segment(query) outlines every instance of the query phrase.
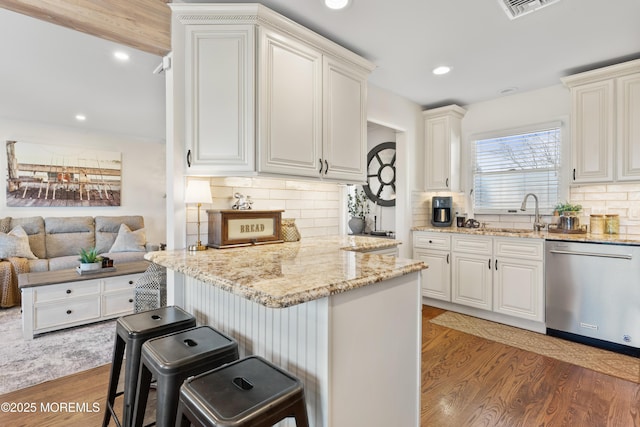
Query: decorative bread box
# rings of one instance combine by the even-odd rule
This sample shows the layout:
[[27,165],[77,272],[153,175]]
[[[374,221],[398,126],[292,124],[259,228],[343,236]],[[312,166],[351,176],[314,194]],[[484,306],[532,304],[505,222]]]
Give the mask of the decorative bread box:
[[281,220],[282,210],[207,210],[208,218],[208,242],[207,246],[215,248],[224,248],[274,243],[282,243],[281,232]]

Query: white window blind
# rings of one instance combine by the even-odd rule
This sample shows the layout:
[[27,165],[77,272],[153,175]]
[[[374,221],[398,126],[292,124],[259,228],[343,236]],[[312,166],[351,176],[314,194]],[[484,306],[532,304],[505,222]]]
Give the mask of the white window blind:
[[561,140],[560,124],[556,123],[531,132],[525,132],[493,138],[475,140],[472,145],[473,149],[474,212],[501,212],[519,209],[526,193],[534,193],[538,198],[541,211],[551,211],[559,200],[559,179]]

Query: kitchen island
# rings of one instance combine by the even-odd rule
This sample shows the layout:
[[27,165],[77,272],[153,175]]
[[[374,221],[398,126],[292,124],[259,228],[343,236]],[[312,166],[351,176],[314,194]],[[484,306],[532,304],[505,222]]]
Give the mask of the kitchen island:
[[[259,354],[303,380],[311,426],[418,426],[420,407],[421,322],[420,271],[426,267],[422,262],[375,254],[376,250],[387,250],[400,243],[389,239],[348,236],[328,236],[287,243],[194,252],[179,250],[148,253],[145,258],[175,272],[173,286],[174,303],[195,315],[199,324],[208,324],[238,340],[241,356]],[[294,425],[288,421],[281,425]]]

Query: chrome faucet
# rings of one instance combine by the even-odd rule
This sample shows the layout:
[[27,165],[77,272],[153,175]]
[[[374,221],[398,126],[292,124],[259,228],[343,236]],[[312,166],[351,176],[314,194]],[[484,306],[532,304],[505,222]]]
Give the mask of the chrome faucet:
[[535,231],[539,231],[547,225],[542,221],[540,216],[539,209],[538,197],[532,193],[527,193],[524,198],[520,209],[523,211],[526,211],[526,206],[527,200],[529,196],[533,196],[535,203],[535,215],[534,220],[533,227]]

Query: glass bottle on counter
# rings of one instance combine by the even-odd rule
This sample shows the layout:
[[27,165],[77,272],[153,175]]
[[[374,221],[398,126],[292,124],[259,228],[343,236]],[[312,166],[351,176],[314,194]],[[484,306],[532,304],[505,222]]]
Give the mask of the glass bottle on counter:
[[617,214],[605,214],[604,216],[604,220],[605,226],[604,226],[606,235],[607,234],[619,234],[619,215]]
[[603,214],[591,214],[590,217],[590,230],[591,234],[597,235],[601,235],[604,234],[604,227],[605,223],[604,216]]

